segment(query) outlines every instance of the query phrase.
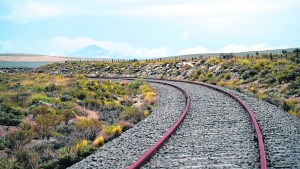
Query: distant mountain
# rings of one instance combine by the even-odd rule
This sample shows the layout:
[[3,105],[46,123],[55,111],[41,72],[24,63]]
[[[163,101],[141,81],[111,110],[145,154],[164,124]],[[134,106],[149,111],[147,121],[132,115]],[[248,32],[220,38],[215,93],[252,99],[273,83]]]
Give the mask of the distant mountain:
[[117,58],[118,56],[96,45],[89,45],[91,46],[87,46],[77,51],[72,54],[71,55],[75,57],[82,57],[86,58],[84,57],[93,58]]

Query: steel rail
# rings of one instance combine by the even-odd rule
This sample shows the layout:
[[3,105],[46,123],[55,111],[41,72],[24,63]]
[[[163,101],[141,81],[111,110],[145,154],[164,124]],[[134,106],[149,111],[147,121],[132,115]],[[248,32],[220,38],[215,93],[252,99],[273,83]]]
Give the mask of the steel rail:
[[[136,161],[129,167],[127,168],[132,169],[134,169],[142,167],[143,165],[149,161],[170,137],[176,130],[180,124],[181,124],[185,117],[188,111],[190,104],[190,98],[187,92],[183,89],[175,85],[167,83],[155,81],[148,80],[148,82],[156,83],[166,85],[171,86],[181,91],[184,95],[186,99],[186,104],[182,114],[180,116],[177,120],[168,130],[159,140],[146,151],[143,155],[139,157],[137,161]],[[106,77],[102,77],[100,78],[107,79],[117,79],[134,80],[138,78],[122,78]]]
[[187,81],[181,80],[173,80],[167,79],[168,82],[168,80],[170,81],[181,82],[193,84],[200,85],[219,91],[228,95],[232,98],[234,99],[242,105],[242,106],[247,112],[250,117],[251,121],[255,131],[257,139],[259,151],[260,161],[260,168],[263,169],[267,169],[267,165],[266,154],[264,145],[263,136],[260,129],[259,125],[253,112],[250,108],[240,97],[236,95],[231,92],[227,91],[216,86],[200,82]]
[[[260,168],[263,169],[267,169],[267,163],[265,149],[264,145],[263,138],[259,125],[253,112],[250,108],[240,97],[236,95],[231,92],[227,91],[216,86],[204,83],[199,82],[187,81],[183,80],[165,79],[143,78],[139,78],[142,79],[146,79],[150,82],[165,84],[170,85],[178,89],[183,92],[186,97],[187,101],[187,104],[185,109],[183,113],[177,121],[162,138],[158,141],[143,155],[128,168],[131,169],[139,168],[149,160],[156,152],[166,141],[170,136],[173,132],[174,133],[177,128],[183,120],[186,114],[187,114],[188,108],[190,104],[190,99],[186,91],[182,89],[177,86],[167,83],[159,82],[156,80],[169,81],[180,82],[193,84],[200,85],[219,91],[229,96],[234,99],[242,105],[242,106],[247,112],[250,117],[253,126],[256,134],[258,144],[260,160]],[[98,78],[113,79],[123,79],[132,80],[137,79],[140,77],[100,77]]]

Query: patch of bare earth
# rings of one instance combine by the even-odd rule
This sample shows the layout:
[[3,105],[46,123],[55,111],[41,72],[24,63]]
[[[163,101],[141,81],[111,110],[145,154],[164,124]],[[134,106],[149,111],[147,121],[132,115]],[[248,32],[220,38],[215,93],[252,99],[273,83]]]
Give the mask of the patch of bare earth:
[[135,103],[132,105],[138,108],[141,108],[144,104],[143,97],[142,99],[142,94],[140,94],[136,96],[138,97],[136,98],[134,98],[133,101]]
[[74,106],[76,112],[79,112],[76,114],[81,114],[79,115],[75,115],[77,116],[69,121],[71,123],[75,123],[81,119],[87,118],[88,119],[94,119],[98,120],[99,118],[99,114],[100,112],[95,111],[87,109],[86,108],[81,106],[77,104],[76,103],[75,108]]
[[25,123],[31,125],[31,126],[35,126],[36,124],[36,122],[35,122],[32,114],[28,115],[22,119],[22,123]]
[[0,137],[4,137],[9,134],[19,129],[15,126],[6,126],[0,125]]

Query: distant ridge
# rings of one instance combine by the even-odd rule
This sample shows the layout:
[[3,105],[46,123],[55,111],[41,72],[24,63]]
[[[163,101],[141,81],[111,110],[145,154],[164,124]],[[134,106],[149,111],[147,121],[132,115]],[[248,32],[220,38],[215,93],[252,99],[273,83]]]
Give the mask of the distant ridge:
[[[249,53],[250,57],[252,55],[256,55],[256,51],[257,52],[260,54],[271,54],[269,53],[276,54],[281,54],[282,52],[282,50],[284,50],[288,52],[293,52],[294,49],[298,49],[296,48],[284,48],[286,49],[281,49],[265,50],[249,51],[241,52],[217,53],[206,53],[194,54],[180,55],[165,57],[161,58],[164,60],[175,58],[180,59],[188,59],[194,57],[200,57],[200,56],[204,58],[211,57],[219,57],[221,53],[222,54],[233,54],[235,56],[247,56]],[[155,59],[157,59],[156,57]]]

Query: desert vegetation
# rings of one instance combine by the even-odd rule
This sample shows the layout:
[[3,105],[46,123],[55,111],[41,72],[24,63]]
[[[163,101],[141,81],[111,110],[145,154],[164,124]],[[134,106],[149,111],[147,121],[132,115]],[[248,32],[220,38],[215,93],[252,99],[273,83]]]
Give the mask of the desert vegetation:
[[205,62],[210,65],[210,69],[198,69],[189,79],[194,80],[201,81],[222,86],[249,94],[250,95],[266,101],[283,109],[293,115],[300,117],[300,105],[299,107],[300,99],[299,100],[300,93],[299,87],[300,85],[300,69],[299,65],[285,60],[279,60],[273,61],[266,59],[257,59],[253,60],[243,59],[232,59],[228,60],[210,59]]
[[35,71],[56,74],[62,74],[68,76],[79,72],[91,77],[104,76],[125,76],[151,78],[190,80],[208,83],[226,87],[258,98],[264,100],[281,108],[295,116],[300,117],[300,92],[299,88],[300,82],[300,65],[299,48],[292,51],[282,50],[280,54],[264,53],[257,52],[252,55],[248,54],[244,56],[236,56],[232,54],[224,54],[219,57],[205,58],[200,56],[187,59],[172,58],[167,60],[162,59],[142,60],[132,60],[127,62],[112,60],[108,62],[75,62],[59,63],[43,66]]
[[65,168],[89,155],[107,142],[122,134],[126,130],[145,118],[150,114],[155,103],[156,94],[154,88],[144,81],[140,80],[129,82],[117,81],[119,82],[90,80],[83,75],[77,74],[71,77],[65,77],[61,75],[53,75],[38,73],[16,73],[10,74],[4,73],[0,73],[0,153],[0,168]]

